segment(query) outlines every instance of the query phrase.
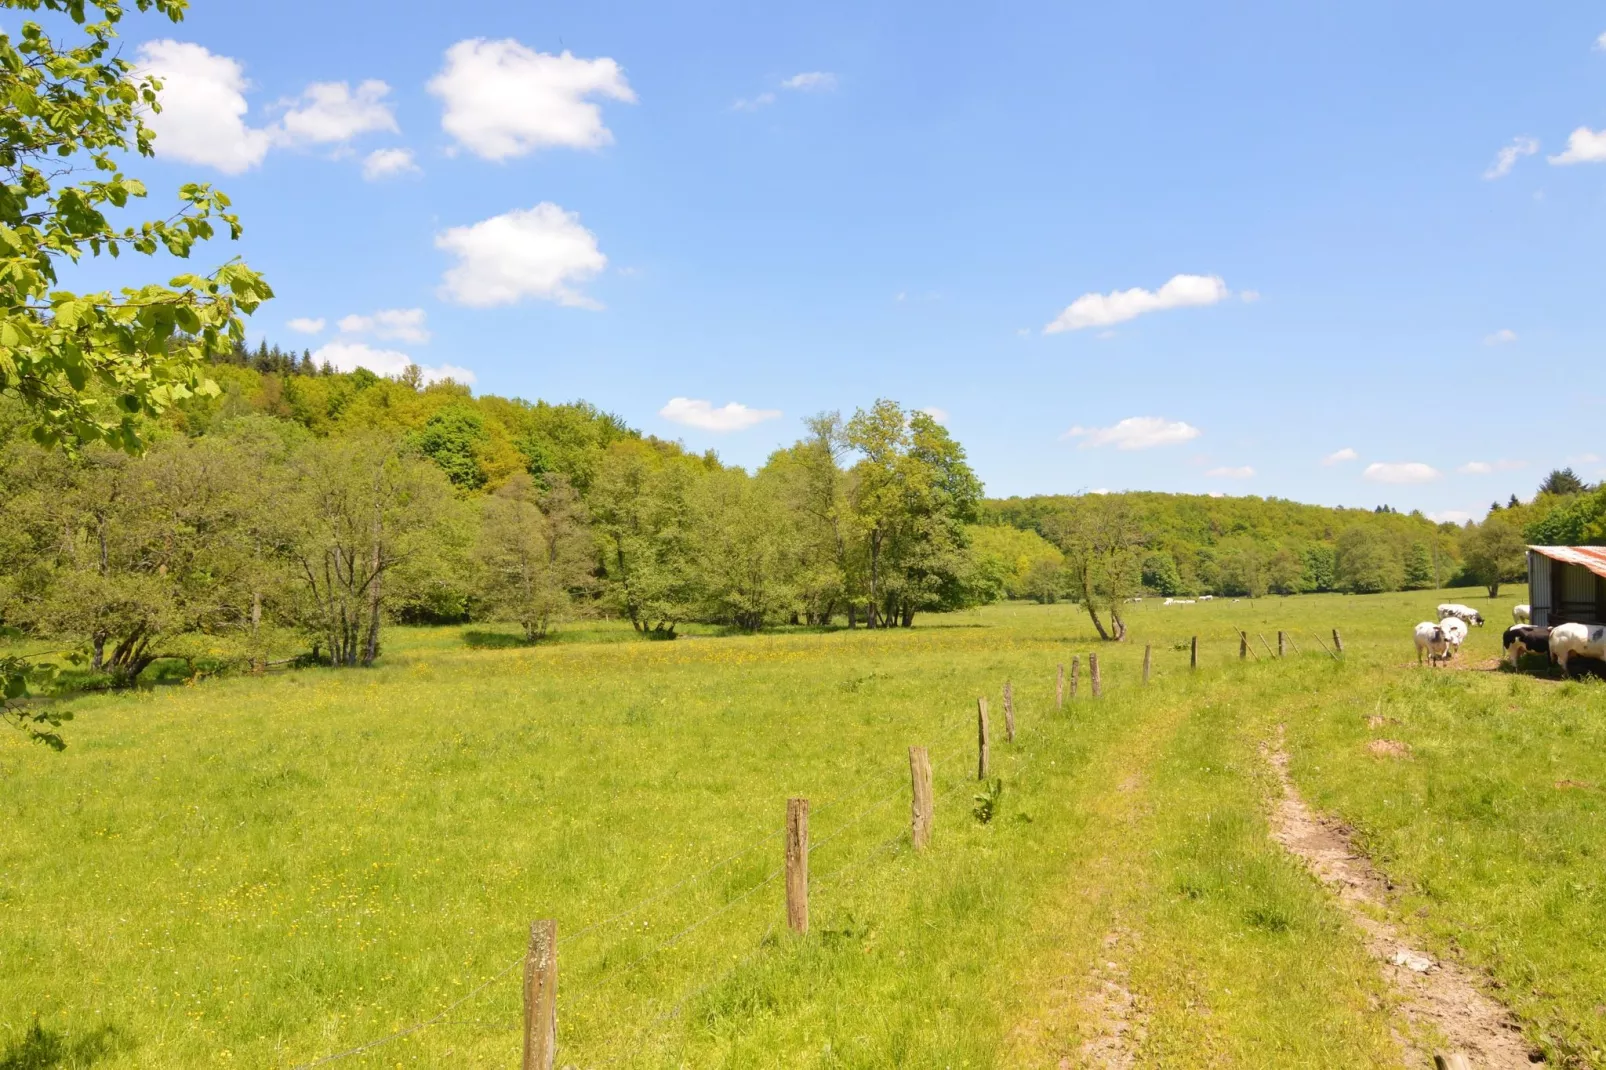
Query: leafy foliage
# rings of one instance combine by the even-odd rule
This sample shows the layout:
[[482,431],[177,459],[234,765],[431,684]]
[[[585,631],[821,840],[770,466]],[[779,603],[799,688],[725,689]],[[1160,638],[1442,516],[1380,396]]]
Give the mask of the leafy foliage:
[[[107,217],[147,194],[144,184],[120,171],[119,159],[130,152],[150,157],[155,136],[141,118],[142,109],[160,111],[160,83],[135,71],[112,47],[126,8],[112,0],[3,0],[3,8],[56,12],[72,22],[82,36],[71,44],[58,43],[36,22],[24,21],[17,36],[0,36],[0,200],[0,393],[20,399],[32,415],[33,437],[43,445],[105,442],[133,452],[141,446],[138,415],[156,415],[185,398],[217,390],[202,374],[204,359],[244,339],[240,313],[249,313],[273,293],[259,275],[234,261],[207,275],[181,274],[168,282],[81,295],[57,288],[59,264],[88,256],[163,253],[183,259],[221,227],[238,239],[241,227],[226,195],[203,184],[186,184],[178,190],[179,210],[166,218],[118,227]],[[179,21],[185,8],[181,0],[135,0],[134,7]],[[89,170],[96,174],[68,184],[61,179]]]

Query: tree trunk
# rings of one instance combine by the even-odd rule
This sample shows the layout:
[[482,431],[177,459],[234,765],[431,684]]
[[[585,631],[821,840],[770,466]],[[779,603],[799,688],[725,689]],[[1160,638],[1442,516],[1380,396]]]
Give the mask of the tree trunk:
[[102,671],[104,666],[104,648],[107,636],[104,632],[95,632],[92,638],[92,652],[91,669],[96,672]]
[[260,674],[265,670],[265,664],[261,654],[261,649],[259,644],[262,607],[262,596],[260,590],[254,590],[252,597],[251,620],[251,632],[253,649],[252,668],[253,673]]
[[878,571],[879,553],[881,536],[879,532],[872,532],[870,543],[871,554],[870,561],[870,584],[868,613],[866,626],[872,629],[876,627],[876,617],[878,606]]
[[849,603],[847,607],[847,622],[849,630],[855,630],[857,627],[857,607]]
[[1125,640],[1127,629],[1124,621],[1120,615],[1116,603],[1112,601],[1110,612],[1112,627],[1113,640],[1119,642]]

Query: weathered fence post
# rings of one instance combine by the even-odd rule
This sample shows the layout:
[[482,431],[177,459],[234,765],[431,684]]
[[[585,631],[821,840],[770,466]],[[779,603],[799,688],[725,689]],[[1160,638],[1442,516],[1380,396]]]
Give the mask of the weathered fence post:
[[1078,691],[1080,659],[1080,655],[1073,655],[1073,660],[1071,664],[1071,670],[1069,692],[1071,698],[1076,699]]
[[1098,657],[1096,653],[1090,653],[1089,658],[1092,695],[1096,699],[1102,697],[1102,685]]
[[1003,691],[1003,697],[1005,717],[1006,737],[1006,742],[1013,742],[1015,735],[1015,723],[1012,684],[1006,680]]
[[1059,663],[1057,669],[1056,692],[1056,711],[1063,708],[1065,693],[1065,668],[1063,663]]
[[1198,636],[1192,636],[1190,643],[1190,670],[1196,670],[1198,666]]
[[985,780],[989,772],[989,754],[990,742],[987,699],[978,697],[978,780]]
[[1435,1070],[1472,1070],[1471,1063],[1466,1055],[1459,1053],[1436,1053],[1434,1057]]
[[557,1044],[556,1020],[557,944],[555,920],[538,920],[531,923],[530,938],[524,966],[523,993],[524,1015],[524,1036],[522,1070],[553,1070]]
[[1240,630],[1240,660],[1248,659],[1249,646],[1246,632]]
[[788,923],[793,932],[807,934],[809,923],[808,894],[808,816],[809,804],[806,798],[794,797],[787,800],[785,840],[786,900]]
[[1342,655],[1344,652],[1343,644],[1339,630],[1334,627],[1332,634],[1335,650],[1338,655]]
[[1282,630],[1278,630],[1277,657],[1282,658],[1286,656],[1287,646],[1287,640],[1286,633]]
[[910,746],[909,752],[912,786],[912,805],[911,816],[912,844],[916,850],[924,849],[929,843],[933,827],[934,813],[932,770],[927,748],[918,746]]
[[1152,645],[1146,643],[1144,655],[1142,676],[1144,685],[1148,684],[1150,680],[1151,670],[1151,661]]

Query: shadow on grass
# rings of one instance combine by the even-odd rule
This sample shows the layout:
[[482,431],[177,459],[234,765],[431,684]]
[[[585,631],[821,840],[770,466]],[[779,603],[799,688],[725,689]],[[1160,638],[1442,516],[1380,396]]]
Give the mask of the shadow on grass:
[[527,641],[521,635],[509,633],[482,631],[466,631],[461,634],[465,644],[474,649],[506,649],[537,645],[540,641]]
[[11,1041],[0,1054],[0,1070],[46,1070],[88,1067],[103,1059],[130,1051],[135,1045],[124,1032],[114,1025],[106,1025],[76,1036],[45,1028],[36,1020],[27,1032]]

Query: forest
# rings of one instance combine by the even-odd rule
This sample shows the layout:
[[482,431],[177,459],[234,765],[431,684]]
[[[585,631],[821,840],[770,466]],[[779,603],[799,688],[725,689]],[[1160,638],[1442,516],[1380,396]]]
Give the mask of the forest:
[[60,643],[92,674],[127,685],[160,659],[257,667],[288,660],[350,667],[375,661],[387,622],[505,622],[533,643],[562,621],[601,616],[627,620],[645,637],[668,638],[692,620],[747,631],[779,626],[911,627],[917,615],[1013,598],[1080,603],[1104,638],[1123,638],[1122,604],[1144,595],[1256,597],[1326,591],[1372,593],[1459,583],[1490,586],[1521,578],[1523,540],[1578,543],[1601,539],[1606,492],[1558,471],[1530,503],[1495,504],[1484,522],[1459,527],[1388,509],[1336,509],[1276,499],[1125,493],[987,500],[962,448],[934,418],[883,399],[846,417],[828,412],[806,422],[806,435],[752,472],[647,435],[588,403],[551,404],[475,394],[460,384],[334,370],[263,344],[253,352],[238,344],[206,370],[217,390],[196,392],[140,426],[141,452],[94,443],[75,450],[41,448],[30,439],[28,411],[12,403],[0,411],[0,622],[14,633]]

